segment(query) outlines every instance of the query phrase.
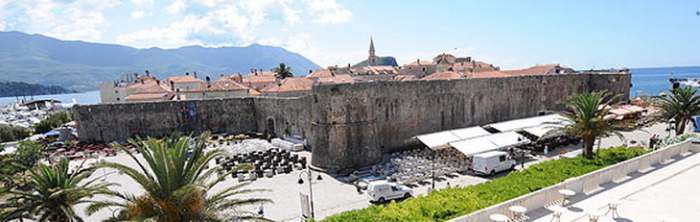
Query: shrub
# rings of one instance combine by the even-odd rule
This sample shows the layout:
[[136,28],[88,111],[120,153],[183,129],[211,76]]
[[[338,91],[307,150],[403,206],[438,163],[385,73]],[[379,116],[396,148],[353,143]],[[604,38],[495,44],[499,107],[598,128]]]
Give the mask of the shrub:
[[71,121],[72,121],[72,119],[71,114],[67,111],[60,111],[48,115],[45,119],[34,125],[35,134],[36,133],[45,133],[51,131],[51,130]]
[[514,171],[505,176],[483,183],[460,188],[450,188],[433,192],[426,196],[421,196],[398,203],[392,203],[386,206],[371,206],[367,208],[345,212],[328,217],[324,221],[414,221],[444,221],[488,207],[561,182],[569,178],[576,177],[643,154],[648,150],[637,148],[615,147],[599,151],[595,159],[589,160],[581,156],[570,158],[546,161],[532,166],[522,171]]
[[0,125],[0,142],[7,142],[20,140],[30,136],[30,130],[26,128],[17,126],[5,125]]

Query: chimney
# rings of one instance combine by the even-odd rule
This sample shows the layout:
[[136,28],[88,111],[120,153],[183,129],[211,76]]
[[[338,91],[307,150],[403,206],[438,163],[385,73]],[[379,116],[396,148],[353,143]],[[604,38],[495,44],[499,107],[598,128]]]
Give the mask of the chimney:
[[176,92],[177,100],[181,100],[180,93],[180,89],[177,89]]
[[195,72],[193,72],[193,75],[196,80],[197,77],[197,73]]
[[150,76],[150,72],[147,70],[145,70],[145,72],[146,76]]
[[186,72],[185,75],[188,76],[189,76],[189,72]]
[[309,72],[309,74],[312,74],[313,72],[314,71],[310,69]]
[[160,85],[160,80],[156,80],[157,85]]
[[347,65],[348,70],[350,67],[351,69],[351,64],[349,62]]
[[206,79],[207,87],[208,88],[212,87],[211,86],[210,82],[211,80],[209,76],[207,76],[204,78]]
[[417,64],[420,65],[420,59],[417,59]]
[[170,81],[171,91],[175,91],[174,85],[174,81]]

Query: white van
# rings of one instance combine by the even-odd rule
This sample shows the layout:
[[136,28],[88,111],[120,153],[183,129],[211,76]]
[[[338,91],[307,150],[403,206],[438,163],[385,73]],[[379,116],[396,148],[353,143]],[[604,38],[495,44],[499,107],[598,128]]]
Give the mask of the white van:
[[511,158],[508,153],[501,151],[492,151],[484,153],[477,154],[472,157],[472,164],[471,168],[475,173],[483,175],[493,175],[499,172],[508,170],[513,169],[517,162]]
[[374,181],[370,182],[367,188],[367,193],[371,199],[371,201],[383,203],[389,200],[403,198],[408,198],[414,195],[410,188],[394,183],[383,181]]

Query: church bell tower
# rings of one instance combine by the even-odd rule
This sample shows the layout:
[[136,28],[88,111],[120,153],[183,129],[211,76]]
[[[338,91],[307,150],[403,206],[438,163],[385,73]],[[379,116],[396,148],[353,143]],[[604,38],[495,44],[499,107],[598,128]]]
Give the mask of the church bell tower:
[[369,54],[367,62],[368,67],[369,66],[374,66],[376,65],[376,61],[377,59],[375,54],[375,50],[373,42],[373,38],[371,36],[370,38]]

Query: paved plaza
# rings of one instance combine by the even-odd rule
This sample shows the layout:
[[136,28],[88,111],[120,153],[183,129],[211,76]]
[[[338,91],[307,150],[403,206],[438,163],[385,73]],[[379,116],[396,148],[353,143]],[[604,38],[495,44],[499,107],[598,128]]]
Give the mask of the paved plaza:
[[[693,154],[658,167],[652,171],[634,176],[616,185],[607,188],[582,200],[574,201],[561,216],[561,221],[589,222],[589,214],[604,215],[599,218],[600,222],[606,221],[629,222],[681,222],[700,221],[700,212],[698,208],[700,204],[700,190],[696,189],[698,180],[700,176],[700,155]],[[537,222],[551,222],[552,216],[547,209],[541,209],[532,213],[531,218]],[[613,219],[611,213],[605,214],[608,210],[608,203],[618,203],[619,217]]]
[[[272,178],[262,178],[252,182],[247,188],[258,188],[269,189],[269,192],[259,193],[253,195],[272,199],[275,203],[263,205],[264,216],[277,221],[299,221],[301,213],[300,193],[308,193],[308,182],[304,175],[304,184],[297,184],[301,170],[295,170],[288,174],[276,175]],[[358,193],[354,185],[342,182],[328,174],[313,172],[313,189],[315,214],[317,218],[322,218],[345,211],[364,208],[370,205],[369,198],[365,193]],[[663,124],[656,125],[629,132],[622,132],[628,144],[633,140],[640,145],[646,145],[650,136],[655,133],[661,136],[668,135]],[[108,175],[106,181],[120,183],[121,187],[115,187],[114,190],[125,191],[137,195],[141,193],[141,188],[127,177],[108,170],[100,170],[95,176]],[[465,186],[485,182],[488,178],[466,175],[460,175],[453,178],[445,178],[436,182],[436,189],[442,189],[448,186]],[[574,154],[580,151],[579,147],[568,147],[564,149],[558,149],[546,155],[537,156],[525,165],[528,166],[549,159],[558,158],[562,150]],[[119,152],[117,156],[103,158],[103,160],[123,163],[135,166],[134,162],[124,153]],[[601,147],[623,145],[623,141],[616,137],[603,138]],[[106,218],[113,213],[108,210],[103,210],[90,217],[83,217],[88,221],[94,221]],[[424,195],[429,192],[431,185],[427,183],[413,188],[415,195]],[[234,178],[230,178],[213,189],[216,191],[238,183]],[[298,155],[312,158],[310,152],[302,151]],[[82,216],[84,205],[79,205],[78,211]],[[260,206],[250,206],[250,210],[256,212]],[[321,180],[316,179],[320,173]]]

